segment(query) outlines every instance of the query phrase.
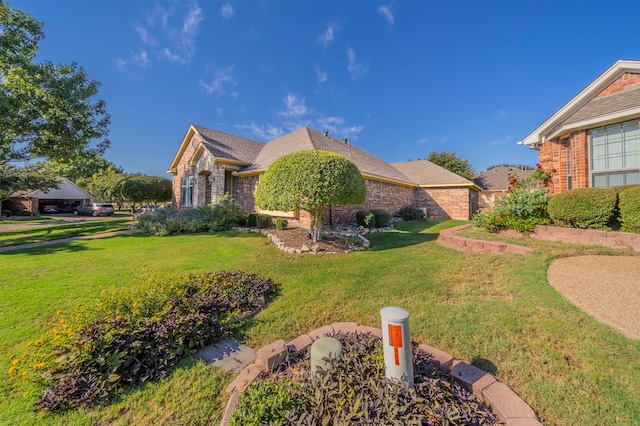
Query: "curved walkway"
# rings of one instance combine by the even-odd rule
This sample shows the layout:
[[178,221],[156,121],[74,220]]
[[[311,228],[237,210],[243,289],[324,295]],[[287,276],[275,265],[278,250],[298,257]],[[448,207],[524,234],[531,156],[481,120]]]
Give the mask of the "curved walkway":
[[551,264],[547,272],[548,282],[568,300],[598,320],[619,330],[628,337],[635,339],[640,339],[640,275],[640,256],[612,256],[590,255],[555,259]]

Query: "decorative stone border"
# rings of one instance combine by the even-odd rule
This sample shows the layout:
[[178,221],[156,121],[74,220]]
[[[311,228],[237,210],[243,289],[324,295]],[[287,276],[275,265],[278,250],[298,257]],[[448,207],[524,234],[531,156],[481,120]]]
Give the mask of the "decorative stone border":
[[[277,248],[288,253],[293,254],[309,253],[314,254],[335,254],[338,252],[328,251],[322,251],[314,250],[313,246],[308,250],[299,249],[285,246],[283,242],[275,235],[271,233],[269,228],[259,228],[235,227],[232,230],[253,232],[261,234],[265,236],[274,243]],[[359,229],[354,227],[354,231],[350,233],[340,234],[344,236],[354,236],[360,240],[362,247],[346,250],[345,253],[362,250],[370,247],[370,241],[363,236],[368,232],[359,233],[355,230]],[[387,229],[393,229],[392,227]],[[374,232],[380,232],[379,230]]]
[[[418,348],[433,355],[434,360],[438,362],[440,370],[453,376],[455,380],[489,407],[502,423],[508,426],[542,426],[533,409],[512,390],[507,386],[497,380],[493,375],[466,363],[455,359],[448,353],[421,343]],[[382,337],[382,331],[377,328],[359,325],[353,322],[341,322],[319,328],[308,333],[301,335],[287,343],[282,340],[276,341],[257,350],[254,362],[243,369],[235,379],[227,386],[227,391],[230,395],[221,424],[221,426],[228,426],[233,412],[237,406],[241,395],[254,380],[263,372],[271,372],[284,361],[288,353],[306,351],[314,341],[331,333],[369,333],[378,337]]]
[[442,246],[453,248],[462,252],[486,253],[499,254],[505,253],[526,254],[531,254],[535,251],[528,247],[500,242],[479,240],[458,236],[455,232],[474,226],[471,224],[467,224],[447,229],[440,231],[437,241]]

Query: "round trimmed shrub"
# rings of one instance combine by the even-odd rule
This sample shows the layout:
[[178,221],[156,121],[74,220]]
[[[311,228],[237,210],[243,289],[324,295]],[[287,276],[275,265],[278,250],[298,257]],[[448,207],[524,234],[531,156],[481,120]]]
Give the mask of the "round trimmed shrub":
[[618,194],[619,200],[619,220],[621,224],[621,230],[629,232],[640,233],[640,185],[634,185],[626,188]]
[[372,209],[371,212],[375,217],[375,226],[379,228],[382,227],[388,226],[391,216],[391,214],[387,211],[383,209]]
[[371,211],[367,210],[362,210],[357,212],[356,213],[356,220],[358,225],[370,228],[376,227],[376,220],[375,216]]
[[554,195],[549,201],[548,208],[548,212],[553,222],[560,226],[580,228],[608,229],[608,225],[615,214],[617,199],[615,188],[580,188],[567,191]]
[[278,218],[277,218],[275,223],[276,225],[276,229],[279,230],[284,230],[287,228],[288,224],[288,220],[284,218],[280,217]]

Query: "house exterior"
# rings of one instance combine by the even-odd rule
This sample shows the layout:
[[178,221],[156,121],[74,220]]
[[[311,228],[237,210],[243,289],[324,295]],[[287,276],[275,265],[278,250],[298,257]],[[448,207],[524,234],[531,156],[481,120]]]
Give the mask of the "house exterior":
[[544,169],[556,169],[550,185],[551,193],[557,193],[574,188],[597,187],[607,187],[640,183],[640,60],[620,60],[615,63],[519,143],[539,151],[539,162]]
[[[338,153],[350,159],[362,173],[367,189],[367,198],[364,204],[357,206],[332,206],[326,213],[325,221],[332,224],[337,222],[346,223],[355,221],[356,210],[379,208],[395,213],[403,207],[410,206],[426,209],[428,217],[467,219],[477,210],[478,193],[479,189],[474,183],[425,160],[390,164],[354,146],[347,140],[338,140],[323,132],[304,127],[266,143],[255,141],[191,124],[168,170],[173,176],[173,194],[172,207],[177,208],[191,208],[209,204],[228,193],[245,212],[262,212],[255,203],[255,192],[261,176],[275,160],[284,155],[301,150],[323,150]],[[305,211],[297,212],[264,212],[277,216],[287,217],[302,226],[308,225],[309,218]]]
[[498,166],[490,168],[483,172],[474,175],[473,180],[482,190],[479,195],[479,201],[478,206],[481,211],[493,208],[496,200],[502,197],[508,192],[510,180],[516,175],[521,179],[525,179],[531,175],[534,171],[533,169],[524,169],[516,167],[506,166]]
[[22,191],[12,194],[10,199],[2,202],[2,208],[17,213],[25,211],[29,211],[34,216],[38,215],[44,205],[55,205],[59,207],[61,211],[69,211],[72,206],[90,202],[94,197],[89,193],[78,186],[70,180],[66,178],[61,178],[59,187],[46,191]]

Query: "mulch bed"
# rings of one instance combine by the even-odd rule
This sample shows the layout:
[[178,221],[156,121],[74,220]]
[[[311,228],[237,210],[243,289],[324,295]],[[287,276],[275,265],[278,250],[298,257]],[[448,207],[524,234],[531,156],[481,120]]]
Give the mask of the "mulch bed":
[[317,252],[344,252],[355,247],[351,247],[344,242],[344,239],[338,236],[325,234],[322,241],[313,242],[308,231],[297,229],[289,229],[285,230],[269,229],[269,233],[275,236],[287,247],[302,250],[304,245],[311,250],[317,245]]

